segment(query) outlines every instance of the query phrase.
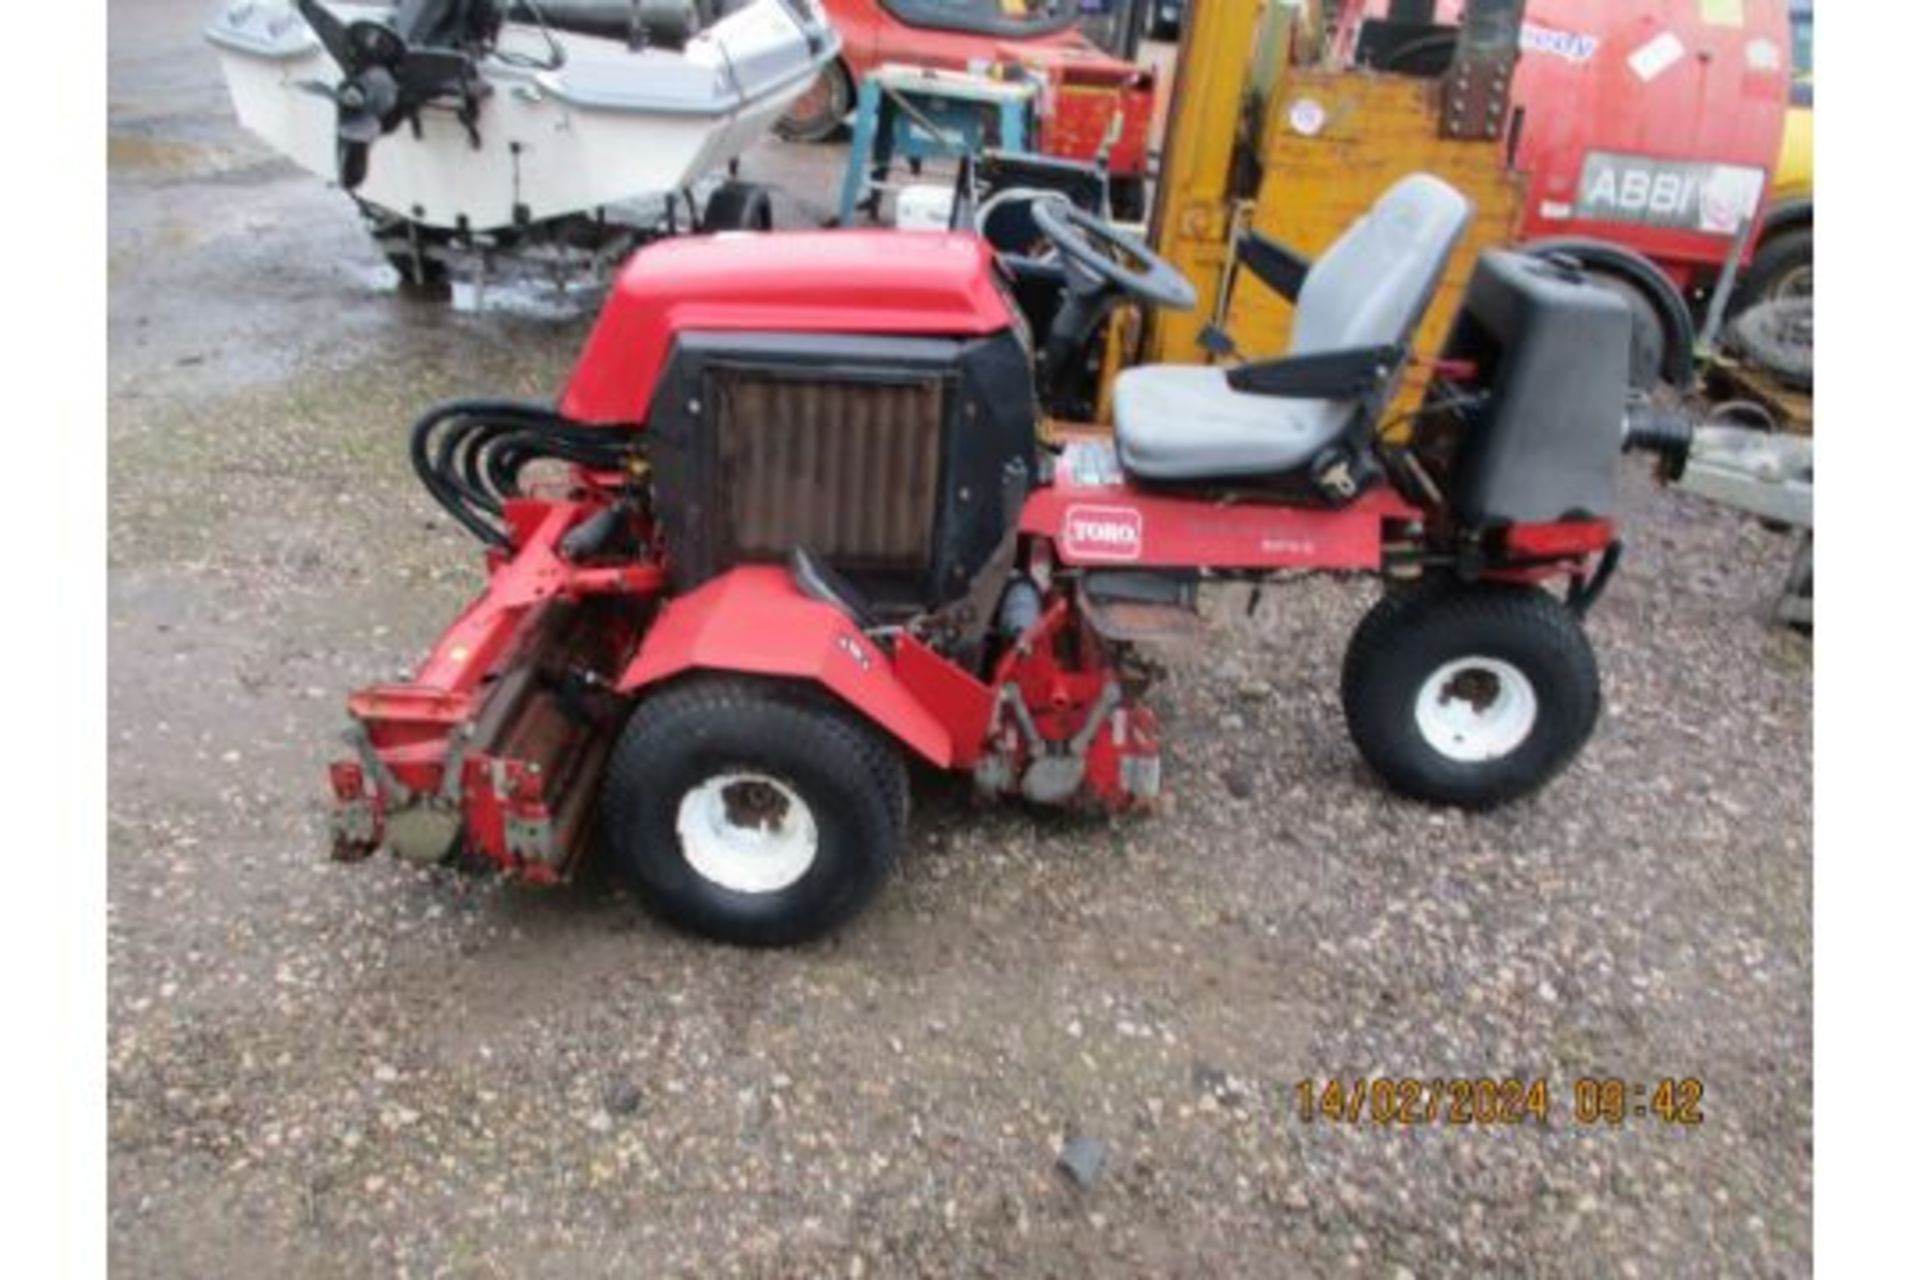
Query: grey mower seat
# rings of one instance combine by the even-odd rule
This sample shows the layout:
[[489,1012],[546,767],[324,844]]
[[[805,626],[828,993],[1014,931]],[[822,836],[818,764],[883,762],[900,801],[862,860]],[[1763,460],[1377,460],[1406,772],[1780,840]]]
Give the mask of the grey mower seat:
[[[1164,364],[1139,366],[1121,373],[1114,387],[1115,438],[1121,465],[1136,478],[1170,482],[1277,475],[1303,467],[1339,438],[1355,415],[1368,407],[1361,401],[1293,398],[1243,392],[1228,385],[1225,368]],[[1451,251],[1473,213],[1469,200],[1432,175],[1414,174],[1398,181],[1312,265],[1300,287],[1288,356],[1407,342],[1432,299]]]

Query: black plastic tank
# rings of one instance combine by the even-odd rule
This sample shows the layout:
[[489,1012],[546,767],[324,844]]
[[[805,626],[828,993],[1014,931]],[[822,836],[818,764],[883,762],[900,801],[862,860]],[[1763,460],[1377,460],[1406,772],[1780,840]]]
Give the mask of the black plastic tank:
[[1632,321],[1626,302],[1567,262],[1534,258],[1507,251],[1488,251],[1478,261],[1444,355],[1474,365],[1473,385],[1490,394],[1465,416],[1450,468],[1452,500],[1457,517],[1470,528],[1609,515],[1614,508],[1614,475],[1620,452],[1628,383]]

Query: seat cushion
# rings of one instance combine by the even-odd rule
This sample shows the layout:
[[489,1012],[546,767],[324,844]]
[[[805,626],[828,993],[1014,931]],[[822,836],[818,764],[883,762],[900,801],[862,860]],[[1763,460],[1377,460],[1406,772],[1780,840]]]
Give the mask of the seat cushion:
[[1337,438],[1353,405],[1347,402],[1282,398],[1236,391],[1227,384],[1225,369],[1186,365],[1143,365],[1121,372],[1114,385],[1115,438],[1120,459],[1127,472],[1145,479],[1172,481],[1274,475],[1303,467]]

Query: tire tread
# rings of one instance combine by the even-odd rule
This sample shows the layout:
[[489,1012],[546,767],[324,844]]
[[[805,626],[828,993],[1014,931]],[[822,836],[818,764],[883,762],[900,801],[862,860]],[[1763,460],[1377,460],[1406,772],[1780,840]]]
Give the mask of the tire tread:
[[[1354,742],[1369,765],[1401,793],[1428,802],[1477,809],[1496,807],[1539,788],[1569,762],[1590,737],[1603,705],[1594,651],[1575,615],[1561,602],[1538,588],[1485,584],[1467,586],[1447,579],[1389,592],[1369,611],[1351,637],[1342,665],[1341,702]],[[1402,707],[1381,702],[1394,694],[1395,667],[1415,661],[1421,635],[1436,627],[1468,625],[1495,634],[1531,634],[1572,675],[1575,686],[1574,704],[1557,710],[1543,706],[1541,727],[1558,734],[1537,769],[1525,772],[1491,769],[1483,781],[1468,787],[1422,758],[1427,749],[1399,728]]]
[[[622,732],[607,763],[600,801],[601,838],[616,870],[637,887],[655,908],[681,924],[724,940],[754,945],[784,945],[822,934],[863,907],[895,868],[906,829],[909,790],[906,769],[891,741],[828,695],[777,681],[738,677],[694,677],[669,686],[643,700]],[[868,798],[876,802],[885,837],[876,842],[880,866],[843,893],[817,918],[739,929],[705,915],[689,918],[653,891],[635,852],[610,833],[632,829],[644,788],[696,724],[724,723],[752,717],[755,737],[778,748],[784,743],[814,758],[838,756],[854,764],[868,780]]]

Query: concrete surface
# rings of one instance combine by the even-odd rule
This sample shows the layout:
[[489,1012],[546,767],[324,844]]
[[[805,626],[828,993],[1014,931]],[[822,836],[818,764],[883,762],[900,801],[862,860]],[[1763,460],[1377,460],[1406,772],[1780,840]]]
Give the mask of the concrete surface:
[[[1161,688],[1176,806],[1149,821],[1108,822],[968,805],[962,789],[922,779],[907,864],[873,911],[829,943],[781,955],[732,952],[670,934],[603,882],[547,893],[324,858],[322,785],[348,689],[405,669],[478,582],[476,553],[411,481],[402,436],[414,409],[451,392],[551,393],[591,309],[512,293],[475,312],[399,299],[342,197],[267,155],[233,125],[192,3],[111,0],[111,472],[109,1234],[114,1271],[130,1276],[1014,1275],[1801,1275],[1811,1267],[1810,644],[1760,621],[1789,549],[1755,524],[1627,478],[1629,558],[1592,620],[1610,706],[1585,758],[1536,800],[1472,819],[1395,800],[1358,763],[1334,697],[1342,642],[1371,596],[1364,582],[1303,581],[1256,615],[1219,607],[1211,656]],[[1547,1077],[1553,1123],[1486,1129],[1303,1124],[1292,1111],[1295,1081],[1373,1075]],[[1704,1079],[1705,1124],[1574,1125],[1574,1078]],[[747,165],[828,208],[839,152],[766,146]],[[1081,1186],[1056,1165],[1076,1137],[1104,1153],[1098,1177]]]

